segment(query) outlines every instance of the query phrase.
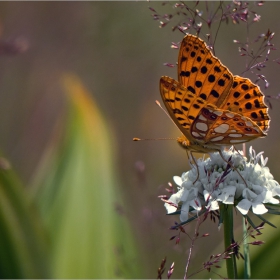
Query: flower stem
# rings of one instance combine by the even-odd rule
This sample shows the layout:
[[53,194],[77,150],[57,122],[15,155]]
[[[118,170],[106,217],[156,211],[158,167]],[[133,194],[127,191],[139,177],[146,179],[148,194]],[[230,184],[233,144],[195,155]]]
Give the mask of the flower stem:
[[245,218],[243,216],[242,222],[243,220],[243,233],[244,255],[244,279],[250,279],[251,275],[250,259],[249,250],[248,240],[247,227],[245,222]]
[[[231,245],[234,240],[233,227],[233,205],[230,205],[220,204],[220,213],[222,217],[224,229],[224,241],[225,251],[228,251],[228,249]],[[237,275],[236,258],[234,254],[231,254],[231,258],[227,259],[226,258],[227,276],[230,279],[237,279]]]

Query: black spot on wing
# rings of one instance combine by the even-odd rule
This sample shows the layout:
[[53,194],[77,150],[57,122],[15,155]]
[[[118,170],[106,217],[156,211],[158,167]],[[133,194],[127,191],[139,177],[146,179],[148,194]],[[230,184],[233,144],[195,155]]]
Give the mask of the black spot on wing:
[[246,84],[244,84],[240,87],[244,90],[247,91],[249,88],[250,87]]
[[208,80],[211,84],[212,83],[215,81],[215,76],[211,74],[211,75],[208,76]]
[[219,79],[218,84],[219,86],[223,87],[225,85],[225,81],[223,79]]
[[166,98],[165,101],[169,103],[173,103],[176,102],[172,99],[170,99]]
[[187,57],[183,56],[181,58],[181,63],[186,61],[187,59]]
[[240,93],[238,92],[234,92],[233,96],[236,98],[238,98],[240,95]]
[[246,99],[250,99],[251,97],[252,96],[248,93],[243,97]]
[[258,117],[256,112],[252,112],[254,113],[251,113],[251,117],[254,119],[257,119]]
[[188,86],[188,88],[187,89],[194,94],[195,94],[195,90],[192,86]]
[[216,66],[214,67],[214,71],[218,72],[222,72],[221,71],[220,67]]
[[227,79],[230,80],[232,78],[227,74],[222,75]]
[[180,74],[180,76],[187,77],[191,76],[190,75],[190,72],[188,71],[181,71]]
[[208,99],[207,98],[206,94],[202,93],[199,95],[201,99],[202,98],[204,100]]
[[202,74],[206,74],[208,70],[206,66],[203,66],[200,70]]
[[180,110],[181,109],[176,108],[174,109],[173,110],[174,115],[175,114],[179,114],[180,115],[184,113]]
[[218,92],[215,90],[211,90],[210,95],[215,96],[213,97],[218,98],[220,96]]
[[198,68],[196,67],[192,67],[191,72],[194,73],[198,71]]
[[261,106],[258,100],[256,100],[258,99],[254,100],[254,103],[256,108],[260,108]]
[[249,102],[245,104],[245,108],[249,110],[252,108],[252,104]]

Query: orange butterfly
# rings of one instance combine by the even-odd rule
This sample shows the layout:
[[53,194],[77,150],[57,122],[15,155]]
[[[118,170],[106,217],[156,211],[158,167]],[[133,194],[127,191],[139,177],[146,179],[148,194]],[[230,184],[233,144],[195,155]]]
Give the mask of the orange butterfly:
[[264,96],[259,87],[246,78],[235,76],[222,64],[218,58],[214,56],[203,40],[191,34],[185,36],[181,44],[178,60],[178,81],[166,76],[161,77],[160,82],[160,92],[165,105],[171,117],[183,134],[183,137],[179,137],[176,141],[188,151],[205,153],[217,151],[221,151],[221,146],[232,145],[247,142],[259,137],[264,137],[269,127],[270,119],[268,113],[268,109],[264,101]]

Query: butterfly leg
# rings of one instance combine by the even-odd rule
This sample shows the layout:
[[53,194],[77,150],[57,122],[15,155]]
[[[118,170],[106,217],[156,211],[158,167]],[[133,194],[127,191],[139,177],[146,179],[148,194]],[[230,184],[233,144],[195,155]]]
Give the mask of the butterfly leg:
[[236,171],[244,183],[247,188],[248,188],[248,186],[245,180],[238,170],[239,169],[235,168],[231,162],[226,160],[223,155],[221,151],[219,150],[217,150],[219,153],[222,159],[228,164],[229,164],[232,169]]
[[[239,152],[241,151],[237,150],[237,149],[233,144],[233,148],[235,152],[236,151],[240,156],[244,156]],[[246,146],[246,143],[243,143],[243,146],[245,144]],[[244,155],[245,155],[245,154],[244,153]]]
[[[192,183],[195,184],[199,177],[199,169],[194,156],[193,157],[192,151],[188,151],[187,149],[186,153],[187,152],[188,159],[190,164],[192,168],[195,166],[197,170],[197,175],[196,180]],[[189,152],[191,156],[191,157],[190,159]]]
[[192,160],[194,163],[196,167],[197,172],[197,176],[195,181],[192,183],[195,184],[199,178],[199,169],[196,161],[194,155],[193,157],[193,153],[191,150],[190,153]]

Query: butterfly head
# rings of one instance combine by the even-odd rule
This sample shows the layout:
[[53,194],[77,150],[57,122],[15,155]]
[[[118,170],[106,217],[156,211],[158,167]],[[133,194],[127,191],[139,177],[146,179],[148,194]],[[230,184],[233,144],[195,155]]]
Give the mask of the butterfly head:
[[205,153],[215,152],[219,150],[215,145],[210,146],[208,145],[202,145],[201,143],[194,141],[190,141],[184,136],[182,136],[177,138],[177,141],[180,146],[188,152],[192,152]]

